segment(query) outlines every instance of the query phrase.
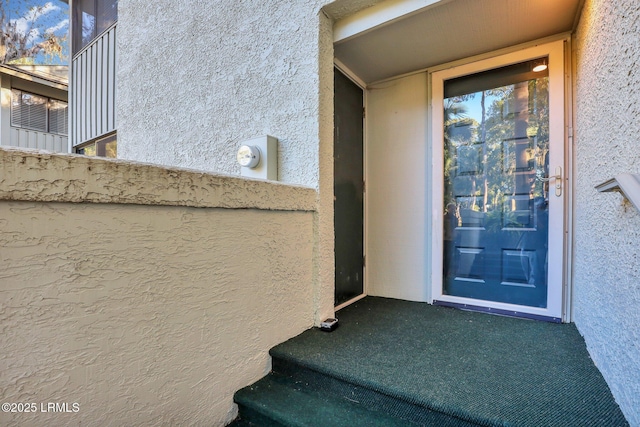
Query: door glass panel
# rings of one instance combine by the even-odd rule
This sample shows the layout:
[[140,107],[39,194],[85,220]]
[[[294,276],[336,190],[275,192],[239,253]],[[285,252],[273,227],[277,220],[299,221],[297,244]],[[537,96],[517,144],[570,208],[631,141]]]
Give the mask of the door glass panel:
[[543,308],[547,306],[548,192],[548,183],[543,179],[548,177],[549,141],[549,110],[548,71],[532,72],[534,60],[490,71],[445,81],[444,120],[444,213],[443,294],[448,295]]

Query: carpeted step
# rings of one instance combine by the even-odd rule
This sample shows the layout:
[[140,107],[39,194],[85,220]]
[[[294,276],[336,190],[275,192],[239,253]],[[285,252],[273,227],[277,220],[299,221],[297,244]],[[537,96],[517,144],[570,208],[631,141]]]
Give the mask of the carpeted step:
[[352,377],[341,372],[316,366],[310,368],[304,365],[304,361],[293,358],[276,347],[271,352],[273,367],[272,373],[286,377],[298,387],[303,390],[352,402],[365,409],[379,413],[383,413],[398,419],[404,420],[405,425],[435,426],[444,427],[472,427],[480,425],[458,418],[453,414],[436,411],[423,404],[417,403],[413,397],[385,389],[378,384],[369,383],[363,378]]
[[256,383],[237,392],[234,398],[239,407],[240,420],[246,420],[256,425],[268,427],[296,426],[319,427],[331,426],[338,427],[393,427],[407,426],[414,425],[406,420],[393,417],[380,411],[373,411],[365,408],[357,402],[348,400],[342,397],[318,392],[312,387],[276,373],[272,373]]
[[494,316],[405,301],[368,297],[338,312],[341,326],[330,334],[313,329],[271,349],[274,370],[268,377],[236,393],[241,419],[259,426],[305,426],[412,425],[454,427],[539,427],[572,426],[629,427],[602,376],[590,358],[583,339],[573,324],[555,324]]
[[258,425],[250,423],[249,421],[240,418],[236,418],[232,423],[227,425],[227,427],[259,427]]
[[332,394],[357,401],[366,408],[374,408],[423,425],[461,426],[466,425],[535,427],[546,426],[596,426],[623,427],[628,425],[602,376],[590,358],[584,341],[573,324],[557,324],[502,317],[392,299],[368,297],[338,312],[341,325],[335,332],[327,333],[312,329],[270,350],[274,370],[321,393]]

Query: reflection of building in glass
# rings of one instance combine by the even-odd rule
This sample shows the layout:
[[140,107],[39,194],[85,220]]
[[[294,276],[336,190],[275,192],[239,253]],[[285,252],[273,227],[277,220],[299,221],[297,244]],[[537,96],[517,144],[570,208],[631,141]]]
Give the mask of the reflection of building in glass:
[[[73,2],[73,22],[74,30],[72,34],[73,44],[73,54],[75,55],[82,49],[117,22],[117,0],[81,0]],[[81,28],[81,31],[76,30]]]

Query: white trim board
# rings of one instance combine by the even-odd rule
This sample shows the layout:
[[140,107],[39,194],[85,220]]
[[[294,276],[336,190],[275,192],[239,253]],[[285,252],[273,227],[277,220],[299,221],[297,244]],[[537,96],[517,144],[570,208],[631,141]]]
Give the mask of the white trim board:
[[341,71],[345,75],[357,85],[366,92],[367,87],[367,84],[363,81],[352,71],[345,65],[341,61],[334,57],[334,67]]

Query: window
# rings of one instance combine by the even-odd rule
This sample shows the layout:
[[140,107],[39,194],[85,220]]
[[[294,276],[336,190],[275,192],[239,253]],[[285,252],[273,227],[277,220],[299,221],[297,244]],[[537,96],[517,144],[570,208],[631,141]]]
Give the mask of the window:
[[74,56],[78,52],[117,21],[117,0],[78,0],[73,2],[73,52]]
[[67,135],[68,131],[68,104],[65,102],[53,99],[50,99],[48,113],[49,111],[49,132],[63,135]]
[[54,133],[62,135],[67,135],[68,131],[68,106],[67,102],[53,99],[15,89],[12,89],[11,118],[11,125],[15,127],[25,128],[43,132]]
[[93,141],[76,148],[76,153],[79,154],[89,156],[95,156],[113,158],[117,158],[117,133],[112,134],[107,136]]

